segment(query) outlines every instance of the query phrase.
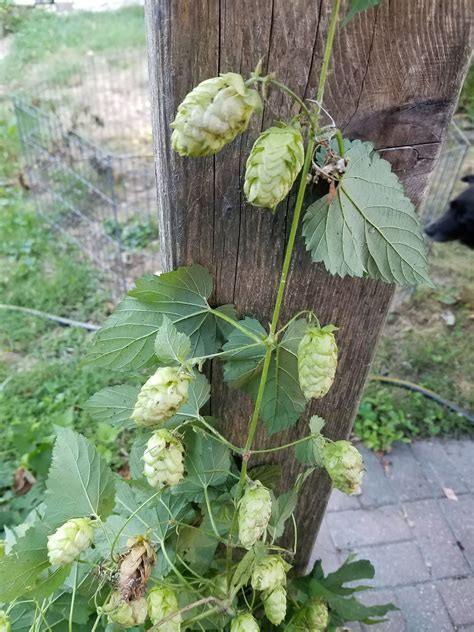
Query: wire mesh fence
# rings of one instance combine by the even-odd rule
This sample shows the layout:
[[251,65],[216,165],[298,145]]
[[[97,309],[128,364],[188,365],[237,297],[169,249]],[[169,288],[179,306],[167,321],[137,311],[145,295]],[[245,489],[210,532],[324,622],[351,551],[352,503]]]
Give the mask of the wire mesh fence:
[[453,120],[450,126],[440,152],[439,158],[431,177],[430,185],[422,205],[421,213],[422,221],[426,224],[437,219],[444,214],[457,186],[466,156],[470,146],[470,141]]
[[67,239],[75,242],[83,255],[92,261],[109,281],[115,297],[120,295],[137,275],[159,268],[155,185],[146,58],[144,53],[133,51],[114,57],[87,56],[81,64],[45,83],[12,96],[29,185],[39,212],[44,219]]

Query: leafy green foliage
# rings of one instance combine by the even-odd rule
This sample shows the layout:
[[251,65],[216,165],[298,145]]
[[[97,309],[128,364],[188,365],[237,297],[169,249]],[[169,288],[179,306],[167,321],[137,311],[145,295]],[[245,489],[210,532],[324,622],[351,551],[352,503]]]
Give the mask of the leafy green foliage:
[[33,589],[38,578],[49,566],[46,547],[47,539],[45,530],[36,526],[29,529],[23,537],[18,540],[10,554],[0,560],[0,602],[9,602],[27,593]]
[[216,321],[207,301],[212,291],[212,281],[208,271],[198,265],[179,268],[175,271],[156,276],[147,276],[137,281],[136,288],[129,293],[129,297],[120,303],[116,311],[106,322],[101,330],[97,333],[90,357],[90,362],[97,366],[106,366],[114,370],[125,369],[137,369],[154,362],[155,338],[162,325],[163,317],[167,316],[179,331],[189,336],[192,344],[191,352],[193,356],[207,355],[216,351],[220,334]]
[[103,389],[94,394],[82,407],[88,412],[95,421],[105,421],[113,425],[125,427],[129,425],[130,419],[140,388],[127,385],[122,385]]
[[[306,320],[299,319],[290,324],[273,354],[270,366],[261,409],[261,416],[270,434],[284,430],[295,424],[307,404],[299,385],[297,356],[298,346],[304,334],[307,324]],[[244,384],[242,388],[249,393],[255,401],[260,381],[260,373],[256,373],[251,380]]]
[[378,6],[382,0],[351,0],[349,5],[349,9],[345,18],[343,22],[343,26],[345,26],[358,14],[365,11],[370,8]]
[[368,276],[390,283],[397,283],[402,285],[431,284],[428,273],[423,239],[419,222],[413,205],[405,195],[396,174],[392,172],[390,164],[373,151],[373,145],[367,142],[355,141],[347,144],[346,157],[348,161],[346,172],[340,177],[334,197],[328,194],[310,205],[305,214],[303,232],[307,247],[314,262],[323,262],[329,272],[341,276]]
[[240,387],[254,377],[261,369],[261,365],[265,356],[266,347],[263,341],[266,337],[267,333],[263,327],[257,320],[247,317],[240,321],[242,326],[256,335],[262,338],[262,344],[253,341],[241,331],[237,329],[232,330],[222,349],[227,353],[224,368],[224,379],[234,387]]
[[308,580],[302,580],[304,584],[307,581],[307,585],[310,596],[323,598],[330,606],[330,630],[335,629],[349,621],[357,621],[367,624],[374,624],[380,622],[389,611],[397,608],[391,603],[373,606],[365,606],[355,598],[354,594],[370,587],[362,585],[354,586],[353,582],[374,578],[374,568],[368,560],[354,561],[350,556],[339,569],[325,577],[320,562],[317,562]]
[[225,483],[229,475],[231,462],[229,449],[219,441],[198,431],[186,432],[185,442],[186,454],[185,464],[187,475],[175,488],[175,493],[191,500],[204,500],[204,493],[210,488],[218,487]]
[[309,423],[311,433],[311,437],[308,441],[295,445],[295,457],[300,463],[309,465],[322,467],[323,463],[323,457],[324,439],[320,433],[326,422],[320,417],[316,416],[312,416]]
[[113,476],[106,463],[94,447],[82,436],[69,429],[60,429],[53,453],[52,463],[47,482],[47,488],[45,496],[46,514],[46,520],[51,527],[55,527],[65,522],[71,518],[92,515],[96,515],[104,519],[111,513],[114,505],[115,486]]
[[281,495],[272,501],[272,513],[268,528],[271,535],[274,540],[282,536],[284,532],[286,522],[293,514],[296,508],[298,500],[298,495],[304,483],[311,474],[313,470],[308,468],[303,474],[299,475],[293,488],[289,491]]
[[[297,350],[307,324],[306,320],[300,319],[291,323],[273,352],[261,409],[261,417],[271,434],[286,429],[294,424],[305,407],[306,401],[299,385],[298,376]],[[232,386],[242,388],[255,400],[257,396],[266,348],[265,344],[260,345],[238,330],[233,331],[223,349],[230,354],[226,358],[224,368],[224,377]],[[257,320],[246,318],[240,323],[262,339],[266,337],[266,332]]]
[[156,356],[160,364],[164,366],[176,366],[184,363],[191,351],[191,340],[186,334],[180,333],[168,318],[164,316],[159,330],[156,337],[154,347]]

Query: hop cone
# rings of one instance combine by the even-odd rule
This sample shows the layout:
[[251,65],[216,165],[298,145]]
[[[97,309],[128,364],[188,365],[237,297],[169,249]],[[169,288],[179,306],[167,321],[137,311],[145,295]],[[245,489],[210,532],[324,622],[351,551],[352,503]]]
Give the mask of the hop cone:
[[328,623],[328,610],[326,604],[315,598],[309,600],[305,606],[304,610],[305,614],[305,618],[310,632],[318,632],[326,630]]
[[132,414],[132,419],[140,426],[152,426],[171,418],[177,411],[188,399],[188,389],[191,376],[178,367],[164,367],[158,369],[147,381],[142,387],[140,392]]
[[149,484],[153,487],[162,488],[166,486],[174,486],[184,477],[184,464],[183,460],[184,448],[181,442],[176,438],[166,429],[160,429],[153,434],[148,441],[146,449],[143,458],[144,464],[144,472]]
[[264,592],[263,601],[265,614],[269,621],[275,625],[279,625],[284,619],[286,615],[286,591],[283,585],[279,585],[272,590]]
[[345,493],[350,495],[357,492],[362,482],[364,466],[361,454],[350,442],[342,440],[332,443],[327,443],[324,448],[323,457],[323,464],[329,475],[332,480],[334,487]]
[[337,364],[337,346],[333,333],[334,327],[330,325],[323,328],[312,326],[307,329],[298,347],[298,361],[299,383],[304,395],[307,399],[313,398],[318,399],[327,394],[334,380]]
[[303,165],[304,157],[303,137],[299,129],[285,125],[280,127],[272,127],[268,129],[259,136],[254,144],[247,160],[244,187],[244,191],[248,201],[254,206],[268,208],[274,210],[278,203],[286,197]]
[[[148,603],[148,612],[150,619],[154,625],[175,612],[179,610],[177,598],[174,590],[165,585],[161,584],[154,587],[150,592],[147,599]],[[181,628],[181,614],[178,614],[170,620],[164,623],[160,627],[160,632],[179,632]]]
[[238,520],[239,524],[239,538],[241,543],[245,548],[250,549],[260,538],[264,533],[267,527],[271,514],[271,497],[269,491],[257,480],[254,485],[248,487],[241,500],[239,506]]
[[126,628],[131,628],[143,624],[147,617],[147,603],[145,598],[141,597],[137,599],[129,601],[123,600],[119,592],[113,592],[107,604],[104,605],[101,610],[102,613],[108,615],[109,622],[118,624]]
[[176,117],[171,126],[174,130],[172,136],[172,148],[181,155],[195,157],[215,154],[238,135],[246,130],[251,116],[255,110],[261,108],[261,100],[258,92],[245,86],[243,78],[239,74],[233,73],[228,73],[203,81],[187,95],[178,108]]
[[259,591],[272,590],[278,586],[286,584],[286,574],[291,567],[288,563],[283,560],[279,555],[270,555],[262,558],[257,562],[254,568],[251,579],[251,584],[254,589]]
[[259,632],[260,630],[258,623],[250,613],[245,613],[232,620],[230,631],[233,632]]
[[93,521],[88,518],[76,518],[68,521],[56,530],[52,535],[48,536],[48,541],[47,545],[48,551],[48,557],[51,564],[62,566],[71,562],[78,558],[82,552],[86,550],[91,545],[94,535]]
[[4,610],[0,610],[0,632],[11,632],[11,626],[10,621],[8,616]]

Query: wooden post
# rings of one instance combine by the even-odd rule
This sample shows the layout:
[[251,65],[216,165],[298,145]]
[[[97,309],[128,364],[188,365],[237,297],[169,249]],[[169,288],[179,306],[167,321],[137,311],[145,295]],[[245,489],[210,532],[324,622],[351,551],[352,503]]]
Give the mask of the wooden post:
[[[254,314],[263,324],[269,321],[276,291],[293,204],[281,205],[276,215],[247,206],[242,195],[242,178],[249,149],[260,129],[289,116],[291,102],[276,91],[272,93],[261,118],[255,118],[248,132],[213,158],[182,159],[170,150],[170,126],[180,101],[197,83],[220,72],[235,71],[247,76],[262,57],[265,67],[307,100],[315,96],[331,4],[331,0],[146,0],[146,14],[162,253],[165,270],[196,262],[208,267],[215,277],[215,304],[234,303],[241,314]],[[470,53],[471,0],[383,0],[380,6],[357,17],[346,29],[339,27],[324,104],[348,138],[370,140],[394,166],[415,204],[420,202],[456,104]],[[393,291],[392,286],[370,280],[334,278],[320,266],[311,265],[300,236],[289,279],[282,321],[302,309],[313,308],[323,323],[337,323],[340,357],[336,381],[328,396],[310,408],[327,420],[326,433],[333,439],[348,437]],[[325,510],[330,487],[323,472],[308,481],[301,496],[297,519],[300,529],[299,565],[302,569],[308,561]],[[243,441],[250,412],[250,400],[231,391],[222,383],[220,367],[212,366],[212,414],[224,421],[234,441]],[[299,469],[291,451],[271,456],[284,462],[284,482],[287,487]],[[305,419],[283,437],[288,441],[308,433]],[[255,442],[260,448],[273,444],[261,426]]]

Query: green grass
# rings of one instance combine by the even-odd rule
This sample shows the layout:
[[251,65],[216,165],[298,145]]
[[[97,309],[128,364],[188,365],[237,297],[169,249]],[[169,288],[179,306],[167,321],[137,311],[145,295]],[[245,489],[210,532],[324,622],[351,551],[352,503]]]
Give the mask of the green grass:
[[469,118],[471,122],[474,122],[474,64],[471,64],[464,85],[461,95],[459,103],[459,111],[465,114]]
[[[431,256],[432,275],[438,286],[435,290],[419,288],[412,297],[390,315],[380,342],[372,372],[399,378],[420,384],[436,392],[444,399],[455,403],[467,410],[474,410],[474,390],[472,386],[472,367],[474,363],[474,347],[467,342],[472,339],[474,328],[472,316],[474,308],[474,252],[456,243],[434,244]],[[387,450],[395,440],[410,441],[419,437],[451,435],[456,436],[474,431],[472,424],[460,416],[418,394],[372,382],[367,386],[354,428],[355,433],[373,450]],[[447,325],[443,317],[449,312],[455,320],[454,325]]]
[[38,73],[43,81],[51,77],[60,81],[80,67],[81,58],[91,51],[101,54],[135,48],[144,48],[145,41],[143,9],[138,7],[131,7],[109,12],[81,12],[65,14],[46,12],[40,9],[28,11],[23,19],[19,20],[15,27],[15,36],[10,50],[0,69],[0,82],[16,85],[22,84],[31,79],[38,81]]

